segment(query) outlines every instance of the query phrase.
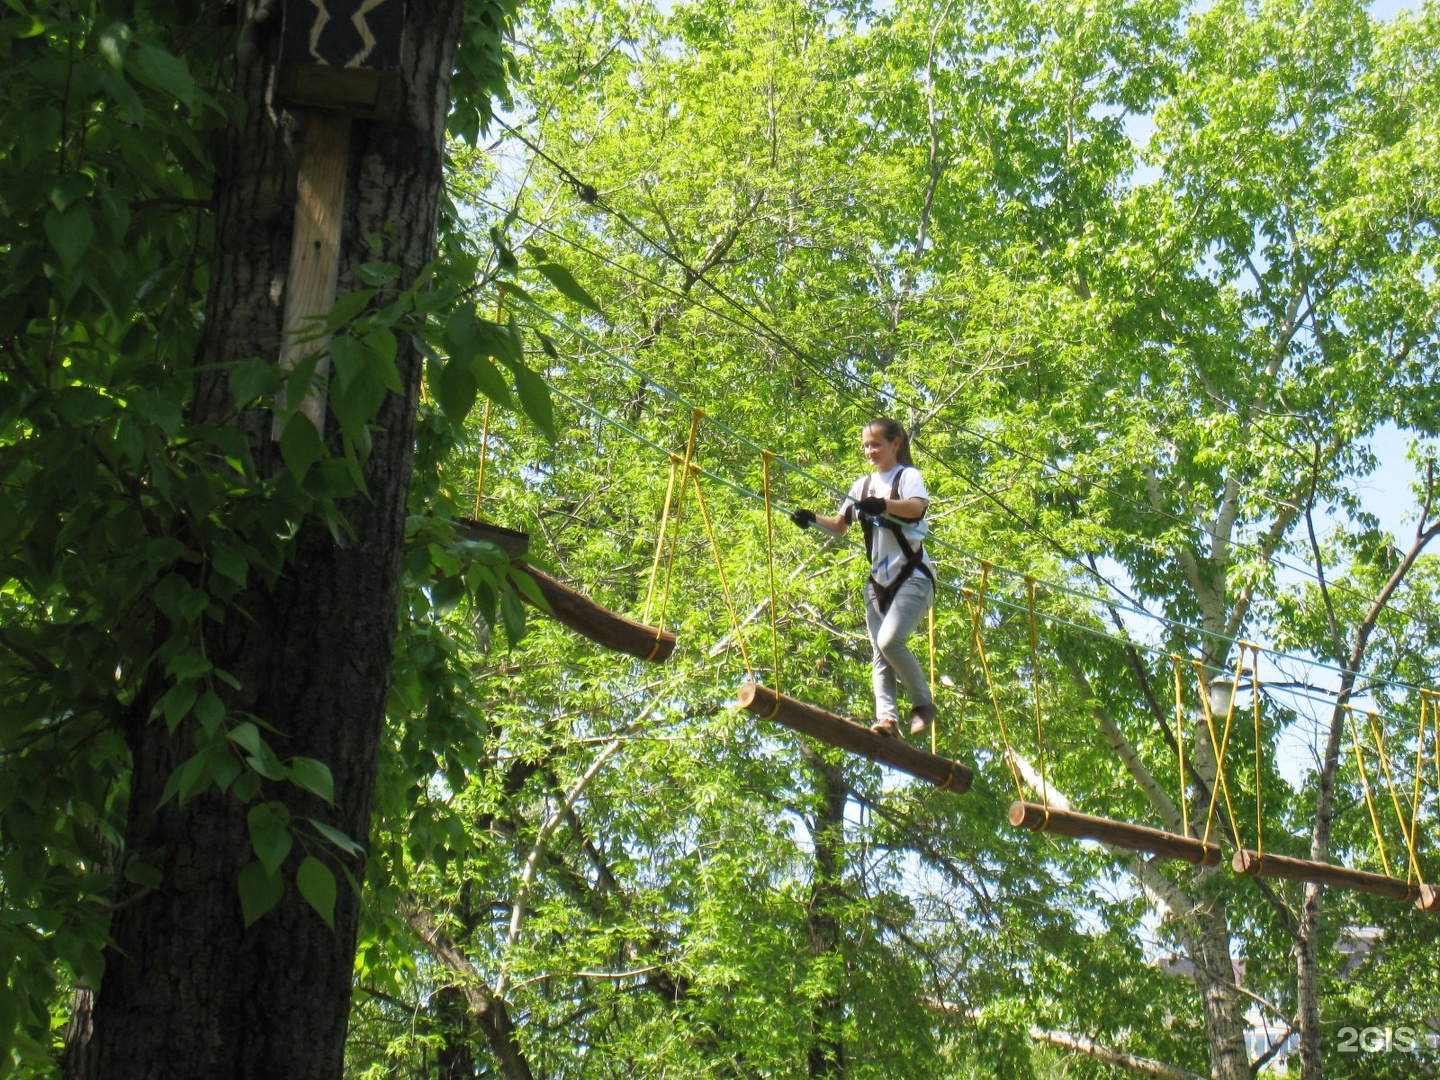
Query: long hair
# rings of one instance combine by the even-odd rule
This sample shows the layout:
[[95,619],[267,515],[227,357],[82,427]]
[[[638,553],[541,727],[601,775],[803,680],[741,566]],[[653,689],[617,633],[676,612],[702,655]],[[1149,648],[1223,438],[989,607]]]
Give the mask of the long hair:
[[914,461],[911,454],[910,441],[907,430],[899,421],[888,417],[878,417],[868,422],[865,426],[865,430],[878,429],[885,441],[900,440],[900,446],[897,453],[897,462],[902,465],[914,467]]

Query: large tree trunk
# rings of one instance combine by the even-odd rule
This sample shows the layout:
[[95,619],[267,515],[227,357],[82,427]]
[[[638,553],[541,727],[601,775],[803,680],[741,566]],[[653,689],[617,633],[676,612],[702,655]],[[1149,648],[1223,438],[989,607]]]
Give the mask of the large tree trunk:
[[[194,750],[186,727],[170,736],[164,723],[137,717],[129,734],[135,760],[125,847],[161,867],[164,885],[118,910],[84,1067],[86,1077],[324,1078],[341,1076],[359,903],[341,874],[333,931],[303,900],[293,884],[300,844],[285,865],[287,888],[281,903],[248,929],[243,926],[236,874],[251,858],[245,805],[213,788],[187,803],[158,805],[167,778]],[[420,363],[406,342],[396,359],[407,393],[388,396],[378,418],[365,475],[370,493],[343,506],[354,536],[341,545],[313,521],[301,529],[290,564],[274,590],[251,589],[224,624],[207,623],[206,656],[242,683],[226,705],[274,725],[270,740],[282,758],[304,754],[329,764],[335,783],[334,807],[282,784],[265,793],[362,841],[368,836],[377,754],[390,673]],[[231,409],[226,366],[251,356],[278,356],[295,186],[295,123],[263,105],[264,64],[239,67],[237,91],[244,105],[229,137],[230,170],[218,181],[217,230],[200,363],[217,367],[198,378],[193,416],[199,422],[221,421]],[[402,266],[407,283],[432,256],[450,75],[463,12],[461,0],[409,4],[398,118],[391,124],[356,122],[350,146],[339,276],[341,293],[355,287],[355,264],[381,258]],[[279,471],[267,416],[255,414],[241,419],[263,473]],[[385,238],[380,253],[366,248],[373,235]],[[357,858],[344,867],[360,878],[364,864]]]
[[[818,957],[832,955],[841,950],[843,933],[838,912],[845,900],[842,878],[844,865],[844,815],[849,789],[840,770],[816,754],[806,754],[819,778],[820,800],[813,823],[815,866],[807,916],[807,929],[811,954]],[[811,1043],[808,1055],[808,1076],[815,1080],[839,1080],[847,1073],[843,1034],[846,998],[840,986],[835,986],[816,1003],[810,1022]]]

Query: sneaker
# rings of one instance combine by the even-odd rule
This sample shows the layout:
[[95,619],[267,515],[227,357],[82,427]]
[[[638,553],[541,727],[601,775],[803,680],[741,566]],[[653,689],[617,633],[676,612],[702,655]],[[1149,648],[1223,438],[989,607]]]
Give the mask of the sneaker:
[[909,733],[915,735],[923,733],[934,719],[937,712],[934,702],[926,704],[914,706],[911,713]]
[[883,737],[892,738],[897,738],[899,734],[898,722],[894,719],[887,718],[878,720],[870,726],[870,730],[874,733]]

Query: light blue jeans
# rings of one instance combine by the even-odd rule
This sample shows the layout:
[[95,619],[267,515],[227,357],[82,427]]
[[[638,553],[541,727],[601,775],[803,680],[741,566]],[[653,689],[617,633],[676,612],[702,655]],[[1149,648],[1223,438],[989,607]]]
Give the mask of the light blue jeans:
[[875,604],[873,589],[868,580],[864,589],[867,627],[872,646],[872,676],[877,720],[898,720],[897,680],[904,685],[913,707],[932,703],[932,692],[920,664],[906,644],[906,640],[929,609],[933,600],[934,587],[930,577],[917,570],[900,586],[887,613],[882,616]]

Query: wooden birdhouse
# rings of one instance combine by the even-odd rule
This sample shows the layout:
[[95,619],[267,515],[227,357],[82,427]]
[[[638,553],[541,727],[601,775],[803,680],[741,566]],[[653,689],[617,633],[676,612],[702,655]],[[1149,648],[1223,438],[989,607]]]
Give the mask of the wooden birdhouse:
[[281,46],[273,96],[275,105],[293,108],[339,112],[362,119],[390,119],[395,111],[405,16],[404,0],[282,0]]

